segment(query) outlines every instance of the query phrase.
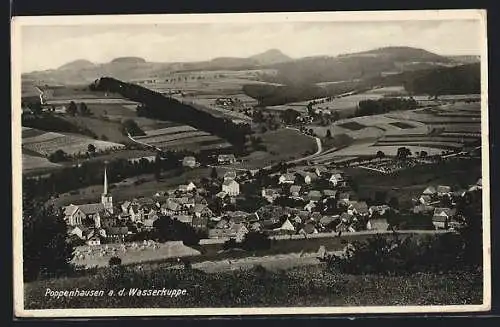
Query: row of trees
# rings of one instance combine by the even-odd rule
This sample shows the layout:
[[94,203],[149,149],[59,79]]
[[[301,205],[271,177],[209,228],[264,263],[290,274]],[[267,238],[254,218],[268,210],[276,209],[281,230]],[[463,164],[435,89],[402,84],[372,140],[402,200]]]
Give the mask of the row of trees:
[[71,101],[66,109],[66,111],[69,115],[76,116],[76,115],[83,116],[89,116],[93,114],[84,102],[79,103],[78,105],[73,101]]
[[393,111],[400,110],[409,110],[414,109],[418,107],[417,101],[412,98],[411,99],[391,98],[384,98],[376,100],[365,100],[359,101],[355,114],[356,117],[374,115],[386,113]]

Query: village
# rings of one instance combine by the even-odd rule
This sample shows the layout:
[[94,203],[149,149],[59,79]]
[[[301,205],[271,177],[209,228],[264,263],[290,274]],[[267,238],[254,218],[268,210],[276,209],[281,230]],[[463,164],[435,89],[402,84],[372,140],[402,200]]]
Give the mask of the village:
[[[63,208],[69,234],[73,240],[90,247],[110,243],[127,243],[138,241],[147,243],[153,240],[140,238],[148,236],[147,232],[155,229],[155,220],[166,216],[190,226],[206,238],[223,241],[233,239],[240,243],[249,231],[262,232],[272,236],[286,235],[306,238],[315,234],[329,234],[333,237],[363,231],[384,231],[397,229],[392,218],[401,214],[395,199],[381,200],[374,205],[361,200],[351,186],[349,177],[341,170],[318,165],[314,166],[296,166],[268,174],[232,170],[228,167],[223,176],[218,176],[215,167],[210,179],[194,180],[169,190],[160,190],[148,197],[136,198],[114,204],[108,185],[106,167],[104,174],[104,189],[99,203],[71,204]],[[457,227],[459,223],[454,219],[457,200],[468,192],[480,190],[482,186],[480,177],[475,184],[464,190],[451,185],[429,185],[412,199],[412,207],[403,210],[433,222],[430,229],[447,230]],[[223,167],[236,161],[234,155],[219,155],[218,163]],[[187,170],[197,166],[195,157],[185,157],[182,163]]]

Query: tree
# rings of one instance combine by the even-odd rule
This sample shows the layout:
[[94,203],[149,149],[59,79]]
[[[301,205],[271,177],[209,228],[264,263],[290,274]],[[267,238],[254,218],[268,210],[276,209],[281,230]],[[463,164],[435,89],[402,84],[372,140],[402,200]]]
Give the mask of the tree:
[[397,151],[397,158],[402,160],[406,160],[408,156],[411,156],[411,150],[405,147],[399,147]]
[[377,158],[379,159],[379,161],[383,158],[385,157],[385,153],[383,151],[379,150],[378,152],[377,150],[376,157]]
[[87,151],[89,154],[94,155],[96,151],[96,147],[92,144],[88,144]]
[[398,209],[399,207],[399,202],[397,197],[391,197],[391,199],[390,199],[388,204],[391,208]]
[[420,153],[420,157],[425,158],[429,155],[428,154],[426,151],[421,151]]
[[331,139],[332,138],[331,131],[330,129],[327,129],[326,136],[327,139]]
[[89,116],[91,113],[87,106],[84,102],[81,102],[79,105],[79,112],[81,116]]
[[117,266],[121,265],[122,261],[121,258],[114,256],[110,258],[108,262],[109,266]]
[[332,114],[332,120],[334,121],[338,121],[340,119],[340,115],[339,115],[338,111],[334,111]]
[[67,155],[63,150],[59,149],[50,155],[49,156],[49,161],[56,163],[68,160],[68,156]]
[[127,119],[122,122],[121,130],[123,135],[127,135],[128,132],[131,136],[142,136],[147,134],[137,125],[137,124],[134,120],[130,119]]
[[27,282],[37,278],[41,275],[56,276],[68,272],[71,268],[71,261],[73,257],[73,248],[67,237],[67,227],[64,221],[61,213],[56,211],[53,207],[47,207],[41,202],[37,202],[29,200],[23,202],[23,263],[24,277]]
[[214,167],[212,167],[210,175],[211,179],[216,180],[218,178],[218,174],[216,168]]
[[71,101],[68,106],[66,110],[67,113],[73,116],[75,116],[76,115],[78,110],[77,111],[77,106],[75,102],[73,101]]

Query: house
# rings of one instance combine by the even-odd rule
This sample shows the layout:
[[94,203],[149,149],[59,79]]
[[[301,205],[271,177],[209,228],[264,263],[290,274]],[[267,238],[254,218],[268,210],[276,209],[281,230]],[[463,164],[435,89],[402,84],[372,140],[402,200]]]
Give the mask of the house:
[[451,191],[451,187],[450,186],[440,185],[436,188],[437,195],[441,197],[442,196],[450,195]]
[[482,178],[479,178],[475,185],[470,186],[469,191],[473,191],[482,190]]
[[142,225],[143,229],[148,230],[152,230],[154,227],[154,222],[157,220],[155,219],[146,219],[142,221]]
[[192,208],[194,216],[199,218],[201,217],[205,218],[209,218],[214,215],[213,214],[212,210],[207,206],[203,204],[195,204],[193,208]]
[[322,196],[321,191],[316,190],[312,190],[308,192],[307,197],[308,200],[311,201],[317,202],[317,201],[321,200]]
[[331,198],[335,198],[337,193],[337,191],[335,190],[325,189],[327,190],[323,190],[323,193],[324,197]]
[[295,232],[295,228],[288,218],[287,218],[279,228],[275,228],[274,231],[292,232]]
[[308,202],[304,207],[304,211],[305,210],[309,212],[313,212],[312,211],[316,206],[316,202],[312,201]]
[[350,198],[350,194],[347,192],[342,192],[344,193],[340,193],[339,197],[339,201],[344,201],[348,202]]
[[233,224],[229,229],[229,235],[234,236],[236,240],[236,242],[241,242],[244,240],[245,236],[249,231],[245,225],[243,224]]
[[194,208],[195,204],[194,198],[192,197],[183,196],[183,197],[174,198],[173,200],[187,209],[191,209]]
[[323,216],[319,221],[320,225],[324,227],[329,227],[339,219],[339,216]]
[[182,214],[180,215],[173,216],[173,218],[183,223],[185,223],[191,225],[192,225],[193,219],[193,217],[189,215]]
[[290,192],[289,190],[290,195],[294,197],[298,197],[300,195],[301,187],[300,185],[292,185],[290,188]]
[[294,184],[296,179],[296,175],[292,173],[288,173],[281,175],[279,178],[279,184]]
[[208,223],[209,217],[205,216],[194,216],[192,219],[192,227],[200,229],[206,229]]
[[223,179],[226,180],[235,180],[237,176],[236,172],[234,171],[228,171],[224,174]]
[[242,211],[231,211],[226,213],[227,216],[229,221],[239,224],[247,221],[247,217],[249,216],[249,213]]
[[377,218],[373,219],[370,219],[367,223],[367,227],[366,225],[367,230],[372,230],[387,231],[389,227],[389,225],[386,219],[384,218]]
[[191,156],[187,156],[183,158],[182,165],[183,167],[187,167],[192,168],[196,167],[196,161],[195,157]]
[[323,216],[318,212],[314,212],[309,216],[309,220],[318,223],[320,222],[321,218],[323,218]]
[[352,210],[352,214],[356,215],[367,216],[369,213],[368,207],[366,202],[362,201],[353,201],[349,207],[348,211],[349,210]]
[[352,221],[354,217],[353,215],[348,213],[349,212],[345,212],[340,215],[340,219],[342,222],[346,222],[350,223]]
[[260,231],[262,230],[262,226],[260,222],[253,222],[250,226],[250,231]]
[[126,201],[122,203],[121,206],[122,211],[124,214],[128,214],[129,207],[131,204],[131,202],[130,201]]
[[427,205],[423,204],[419,204],[413,208],[413,213],[418,214],[426,214],[430,213],[434,211],[434,207],[432,206]]
[[334,186],[336,186],[340,184],[343,180],[342,175],[338,173],[334,173],[336,174],[332,174],[328,181]]
[[188,185],[184,184],[182,184],[178,186],[178,191],[182,193],[187,193],[188,191]]
[[87,218],[85,214],[80,208],[80,207],[76,205],[71,204],[65,207],[64,208],[64,219],[66,223],[70,226],[74,226],[81,225],[85,222],[86,218]]
[[298,171],[297,174],[298,175],[302,178],[305,184],[310,184],[315,180],[317,179],[317,175],[315,173],[311,172],[302,171]]
[[316,166],[315,170],[314,171],[318,177],[321,177],[323,174],[328,173],[328,169],[324,166]]
[[303,222],[302,218],[298,215],[296,215],[296,216],[292,218],[291,222],[295,225],[301,224]]
[[105,229],[106,231],[107,237],[118,240],[122,240],[123,242],[124,237],[129,234],[129,232],[128,227],[122,226],[119,227],[117,226],[113,227],[112,227]]
[[101,244],[100,239],[100,237],[98,235],[94,235],[86,241],[86,244],[90,246],[97,246]]
[[194,191],[196,189],[196,185],[192,182],[190,182],[187,186],[187,188],[186,188],[188,192]]
[[421,195],[419,199],[418,200],[420,204],[426,205],[430,205],[433,201],[430,195]]
[[232,224],[228,218],[223,218],[218,221],[215,227],[218,229],[225,229],[229,228]]
[[314,225],[310,223],[307,224],[306,223],[302,229],[300,229],[299,234],[307,235],[308,234],[314,234],[318,233],[318,231]]
[[432,221],[436,229],[448,229],[450,220],[451,220],[455,212],[455,210],[454,209],[446,208],[436,208],[435,207],[433,216]]
[[379,205],[377,206],[370,206],[368,210],[369,211],[369,215],[372,216],[375,214],[381,216],[382,216],[391,208],[387,205]]
[[272,189],[270,188],[268,189],[262,189],[261,196],[264,198],[268,201],[272,203],[274,200],[280,196],[280,190],[276,189]]
[[227,197],[225,196],[229,196],[228,195],[226,192],[222,191],[220,192],[218,192],[215,196],[219,199],[223,199]]
[[93,228],[89,228],[81,225],[77,225],[69,231],[69,235],[75,235],[79,238],[83,240],[86,240],[94,234],[94,230]]
[[437,192],[435,187],[434,186],[430,186],[426,188],[422,193],[424,195],[428,195],[432,196],[436,194],[436,192]]
[[222,191],[226,193],[227,195],[231,196],[235,196],[239,195],[240,192],[239,185],[235,180],[225,180],[222,185]]
[[236,162],[236,158],[235,158],[234,154],[219,154],[217,160],[218,164],[232,164]]

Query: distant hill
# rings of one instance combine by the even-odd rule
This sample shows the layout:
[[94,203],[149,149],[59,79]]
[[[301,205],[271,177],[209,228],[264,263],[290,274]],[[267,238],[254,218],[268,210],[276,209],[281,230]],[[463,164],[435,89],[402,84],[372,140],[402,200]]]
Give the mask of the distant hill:
[[68,63],[63,65],[58,68],[58,70],[76,70],[87,69],[95,67],[95,64],[88,60],[83,59],[79,59]]
[[453,61],[465,64],[474,63],[479,63],[480,61],[480,56],[476,55],[458,55],[456,56],[447,56]]
[[226,70],[236,70],[269,68],[278,70],[277,75],[262,76],[263,81],[296,86],[308,85],[323,82],[351,81],[376,77],[380,76],[387,72],[395,74],[410,70],[416,70],[432,68],[436,66],[449,66],[461,64],[448,57],[440,56],[422,49],[407,47],[389,47],[334,57],[326,56],[319,56],[296,59],[292,59],[275,48],[247,58],[227,57],[221,57],[206,61],[182,63],[154,63],[138,57],[125,57],[117,58],[108,63],[94,64],[85,60],[78,60],[64,65],[58,69],[23,74],[22,79],[38,83],[57,84],[77,84],[90,83],[103,76],[108,76],[127,81],[149,78],[161,78],[175,71]]
[[278,63],[287,62],[293,59],[286,55],[284,53],[277,49],[272,49],[250,57],[248,58],[255,61],[259,64],[262,65],[268,65]]
[[112,60],[111,63],[116,63],[135,64],[141,64],[146,63],[146,60],[144,58],[136,57],[120,57]]
[[370,78],[382,75],[384,72],[399,73],[408,70],[415,70],[417,65],[419,69],[429,68],[439,65],[452,65],[453,63],[451,59],[420,49],[408,47],[388,47],[362,52],[342,55],[335,57],[324,56],[303,58],[282,63],[272,66],[278,69],[278,74],[266,80],[272,82],[291,85],[325,82],[349,81]]

